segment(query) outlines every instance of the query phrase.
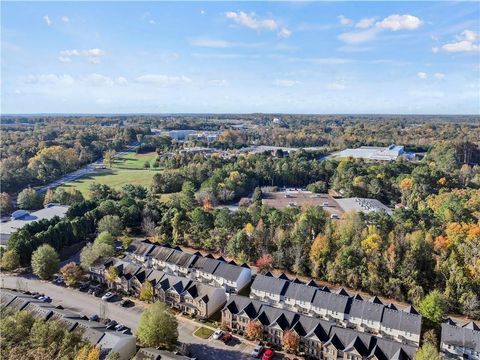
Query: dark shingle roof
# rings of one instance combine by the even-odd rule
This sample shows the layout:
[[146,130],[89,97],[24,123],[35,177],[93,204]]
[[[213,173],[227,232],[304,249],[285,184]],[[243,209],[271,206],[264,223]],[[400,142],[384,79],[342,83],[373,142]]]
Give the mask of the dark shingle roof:
[[177,250],[173,250],[171,254],[167,258],[166,262],[177,265],[177,266],[185,268],[191,267],[190,266],[196,258],[196,255],[191,254],[181,251]]
[[212,258],[206,257],[197,257],[195,261],[192,266],[193,268],[206,273],[213,274],[215,270],[221,263],[221,261]]
[[213,274],[215,276],[221,277],[229,281],[236,281],[240,275],[244,268],[226,263],[222,262],[221,262],[215,270]]
[[350,307],[350,312],[349,310],[350,317],[354,317],[379,322],[382,320],[382,317],[385,306],[377,303],[368,301],[352,300]]
[[317,290],[316,287],[308,286],[303,284],[299,284],[291,282],[292,283],[289,283],[287,288],[285,292],[285,297],[301,301],[310,302],[312,301],[314,297]]
[[421,330],[421,316],[401,311],[393,310],[389,308],[385,307],[383,313],[383,317],[381,323],[384,326],[389,328],[398,329],[414,334],[420,334]]
[[333,311],[341,313],[346,313],[349,307],[350,302],[350,298],[346,296],[323,291],[317,291],[313,300],[312,304],[316,307],[323,308]]
[[453,326],[445,323],[442,324],[441,338],[441,342],[450,345],[463,347],[471,349],[475,351],[480,351],[480,331],[464,327]]
[[257,275],[255,279],[252,284],[251,288],[257,290],[278,295],[284,295],[289,282],[285,280],[267,276],[261,275]]
[[149,255],[159,261],[166,261],[166,260],[171,254],[174,250],[168,247],[162,246],[155,246],[154,250],[153,248]]

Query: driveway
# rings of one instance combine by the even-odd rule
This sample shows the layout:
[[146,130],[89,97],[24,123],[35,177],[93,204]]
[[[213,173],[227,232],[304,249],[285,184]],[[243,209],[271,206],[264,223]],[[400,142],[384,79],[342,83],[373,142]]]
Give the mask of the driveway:
[[[54,305],[61,305],[76,312],[87,315],[97,314],[101,317],[112,319],[129,327],[133,330],[137,328],[138,323],[142,310],[136,306],[132,308],[124,308],[116,303],[107,303],[98,298],[83,292],[73,289],[52,284],[52,283],[35,279],[31,277],[7,276],[1,275],[0,282],[1,287],[27,291],[44,293],[52,298]],[[191,350],[195,357],[202,360],[234,360],[251,359],[249,355],[253,348],[252,346],[247,344],[238,342],[230,346],[224,344],[220,341],[211,339],[203,340],[192,335],[193,332],[199,325],[177,316],[178,322],[179,341],[190,345]]]

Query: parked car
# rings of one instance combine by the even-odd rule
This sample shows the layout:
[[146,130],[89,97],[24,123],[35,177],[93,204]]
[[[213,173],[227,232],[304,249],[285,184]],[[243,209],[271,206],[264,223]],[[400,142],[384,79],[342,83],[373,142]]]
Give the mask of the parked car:
[[269,348],[267,348],[262,357],[262,360],[269,360],[273,359],[275,355],[275,351]]
[[252,351],[251,354],[251,356],[255,358],[259,358],[263,352],[264,348],[263,345],[258,344]]
[[38,297],[38,299],[39,300],[43,302],[51,302],[51,298],[47,296],[42,296]]
[[87,291],[85,290],[89,289],[89,284],[87,283],[80,283],[78,289],[81,291]]
[[333,212],[330,216],[331,219],[339,219],[340,218],[338,214],[334,213]]
[[99,316],[95,314],[90,316],[87,318],[91,321],[97,321],[99,320]]
[[102,300],[105,301],[111,301],[115,296],[115,294],[110,292],[107,292],[106,294],[102,296]]
[[121,306],[124,307],[128,307],[132,305],[134,305],[134,304],[131,300],[127,299],[123,299],[120,303]]
[[227,332],[226,334],[225,332],[221,339],[224,343],[228,343],[233,338],[231,333]]
[[224,334],[223,331],[219,330],[218,330],[216,331],[215,331],[212,337],[214,340],[218,340],[221,339]]
[[128,328],[126,326],[122,324],[119,324],[115,326],[115,330],[118,331],[122,331]]
[[113,330],[111,329],[115,329],[115,327],[119,324],[114,320],[109,321],[106,325],[106,329]]

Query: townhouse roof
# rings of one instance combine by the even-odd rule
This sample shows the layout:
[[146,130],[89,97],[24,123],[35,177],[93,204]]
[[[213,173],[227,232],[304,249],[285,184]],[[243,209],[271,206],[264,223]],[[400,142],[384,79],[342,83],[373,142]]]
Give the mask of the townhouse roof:
[[135,359],[140,360],[188,360],[189,358],[185,356],[154,348],[142,348],[138,350],[135,356]]
[[145,256],[149,255],[152,250],[157,246],[149,242],[141,241],[136,241],[138,242],[134,242],[131,246],[134,254],[138,256]]
[[196,255],[191,254],[184,252],[180,250],[173,250],[170,254],[166,260],[166,262],[173,264],[177,266],[185,268],[189,268],[193,262],[196,258]]
[[375,346],[379,347],[386,358],[380,360],[387,360],[392,359],[401,360],[414,359],[417,348],[414,346],[404,344],[386,339],[377,337],[372,337],[375,342]]
[[357,354],[361,356],[365,356],[369,354],[369,352],[367,348],[360,338],[359,336],[356,336],[349,344],[345,346],[344,352]]
[[172,254],[174,250],[168,247],[162,246],[156,246],[150,251],[149,255],[153,258],[159,261],[166,261],[168,257]]
[[231,312],[233,314],[238,314],[243,311],[247,311],[247,315],[252,314],[251,318],[255,317],[261,307],[265,304],[260,301],[251,299],[245,296],[231,295],[227,303],[224,308]]
[[38,319],[45,320],[46,320],[51,317],[53,313],[52,309],[54,309],[54,306],[53,306],[48,303],[39,303],[29,302],[23,309],[23,310],[31,312],[34,317]]
[[153,286],[156,286],[161,280],[164,277],[165,273],[159,270],[153,269],[147,274],[146,279],[147,281],[151,282]]
[[273,277],[258,274],[252,284],[251,288],[255,290],[261,291],[278,295],[284,295],[289,282],[285,280]]
[[[373,336],[367,333],[361,332],[351,329],[340,327],[336,326],[332,327],[329,335],[330,337],[329,341],[339,350],[344,350],[351,346],[353,342],[358,340],[362,342],[365,348],[369,348],[370,342]],[[364,352],[360,354],[363,356],[369,355]],[[357,345],[358,348],[358,342]]]
[[202,257],[198,256],[192,266],[193,268],[198,270],[199,271],[210,274],[213,274],[214,272],[221,263],[221,261],[219,260],[207,257]]
[[180,294],[187,289],[186,288],[192,283],[192,280],[182,277],[169,274],[165,274],[161,280],[156,286],[161,288],[165,291],[172,289],[178,293],[179,294]]
[[199,299],[206,303],[207,303],[211,300],[210,299],[214,298],[214,293],[220,289],[209,285],[196,282],[193,282],[186,290],[187,293],[195,299]]
[[315,307],[328,309],[328,310],[340,313],[347,313],[349,308],[350,303],[351,301],[349,297],[329,292],[321,291],[317,291],[313,300],[311,304]]
[[313,299],[317,291],[316,287],[290,282],[285,292],[285,297],[301,301],[312,302]]
[[85,339],[90,343],[94,345],[98,344],[106,331],[106,327],[98,322],[80,319],[77,320],[77,325],[73,331],[79,333]]
[[213,273],[214,276],[217,276],[233,282],[237,281],[241,274],[245,269],[245,268],[234,265],[229,264],[224,262],[220,262],[220,263]]
[[414,334],[421,334],[421,316],[402,311],[399,311],[385,307],[383,311],[383,315],[381,323],[384,327],[398,329]]
[[351,317],[359,318],[377,322],[381,322],[383,313],[385,306],[381,304],[375,302],[355,300],[352,300],[349,313]]
[[473,326],[473,324],[469,326],[465,327],[454,326],[447,323],[443,323],[441,327],[441,341],[443,344],[450,345],[457,347],[462,347],[466,348],[471,349],[478,352],[480,351],[480,332],[477,325]]

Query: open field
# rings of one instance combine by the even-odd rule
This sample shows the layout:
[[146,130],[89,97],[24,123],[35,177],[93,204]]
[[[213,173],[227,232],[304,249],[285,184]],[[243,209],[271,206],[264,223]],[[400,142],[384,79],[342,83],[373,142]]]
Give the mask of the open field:
[[134,152],[130,152],[118,158],[116,158],[113,164],[113,168],[124,169],[140,170],[144,169],[144,165],[147,160],[152,166],[157,156],[156,152],[147,153],[143,154],[137,154]]
[[118,189],[126,184],[141,185],[148,188],[150,186],[152,179],[156,172],[152,170],[135,170],[117,169],[107,169],[101,170],[91,173],[71,182],[66,183],[61,187],[74,187],[80,191],[86,197],[88,197],[88,189],[91,184],[94,183],[104,184]]

